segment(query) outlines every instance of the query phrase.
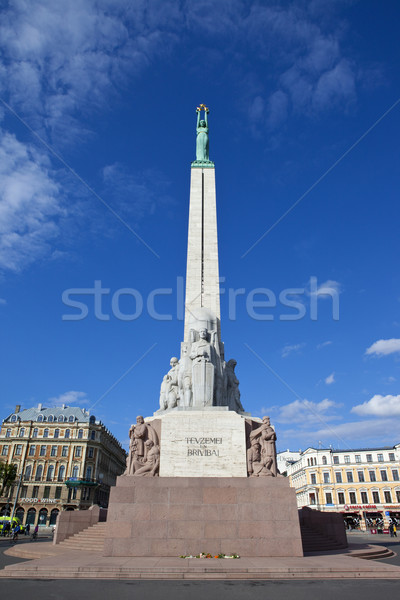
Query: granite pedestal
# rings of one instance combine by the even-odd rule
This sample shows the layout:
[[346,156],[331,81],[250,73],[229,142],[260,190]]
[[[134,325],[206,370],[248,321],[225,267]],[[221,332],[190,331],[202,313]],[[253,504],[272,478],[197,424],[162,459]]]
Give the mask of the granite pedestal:
[[298,557],[303,555],[298,514],[294,490],[289,487],[289,481],[283,477],[262,477],[258,478],[238,477],[142,477],[120,476],[111,493],[103,556],[174,557],[182,555],[195,555],[206,551],[213,555],[235,553],[245,557]]

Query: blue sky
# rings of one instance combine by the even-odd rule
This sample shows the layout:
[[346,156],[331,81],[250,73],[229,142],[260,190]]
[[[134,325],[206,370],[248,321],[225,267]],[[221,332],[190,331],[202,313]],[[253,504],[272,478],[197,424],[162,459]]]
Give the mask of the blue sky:
[[[195,156],[195,107],[202,102],[210,106],[210,157],[216,165],[220,266],[224,289],[245,289],[237,298],[235,319],[229,312],[228,291],[222,297],[222,332],[227,358],[235,357],[244,408],[256,416],[270,415],[278,433],[278,449],[299,449],[320,443],[343,448],[394,444],[400,442],[400,285],[398,241],[400,92],[398,29],[400,11],[397,1],[265,2],[227,0],[205,1],[90,1],[17,0],[4,4],[0,22],[1,55],[0,72],[0,249],[1,403],[3,418],[17,405],[66,403],[91,409],[121,441],[126,442],[128,429],[138,414],[151,415],[158,407],[159,388],[171,356],[178,354],[183,334],[177,278],[185,277],[190,165]],[[304,318],[284,321],[281,316],[297,312],[282,305],[254,309],[259,318],[251,318],[245,299],[257,288],[269,289],[278,298],[282,290],[297,289],[291,298],[304,305]],[[107,290],[95,312],[92,294],[73,296],[88,305],[87,317],[78,321],[62,319],[80,312],[62,303],[67,289],[93,289],[96,280]],[[152,318],[145,303],[158,287],[172,290],[155,298],[156,311],[172,316],[169,321]],[[317,292],[328,288],[339,297],[339,318],[333,318],[333,299]],[[112,309],[112,298],[123,314],[138,312],[137,319],[121,320]],[[136,289],[135,297],[119,292],[124,288]],[[318,308],[317,319],[311,318],[311,303]]]

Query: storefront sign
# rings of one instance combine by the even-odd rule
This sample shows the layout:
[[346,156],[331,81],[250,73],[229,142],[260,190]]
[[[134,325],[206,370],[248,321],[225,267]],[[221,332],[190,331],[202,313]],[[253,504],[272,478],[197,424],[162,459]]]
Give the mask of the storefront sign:
[[39,503],[52,504],[56,504],[60,502],[60,500],[59,499],[55,499],[43,498],[42,499],[36,498],[20,498],[19,502],[22,503],[22,502],[31,503]]
[[375,509],[377,508],[376,505],[344,505],[344,509],[347,510],[362,510]]

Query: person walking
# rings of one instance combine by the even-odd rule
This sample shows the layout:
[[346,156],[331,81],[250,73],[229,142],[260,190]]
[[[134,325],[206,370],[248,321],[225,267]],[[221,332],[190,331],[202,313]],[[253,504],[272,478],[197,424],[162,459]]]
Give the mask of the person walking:
[[30,524],[28,523],[25,528],[25,535],[28,535],[29,537],[30,529]]
[[394,524],[392,520],[389,525],[389,529],[390,537],[394,537]]

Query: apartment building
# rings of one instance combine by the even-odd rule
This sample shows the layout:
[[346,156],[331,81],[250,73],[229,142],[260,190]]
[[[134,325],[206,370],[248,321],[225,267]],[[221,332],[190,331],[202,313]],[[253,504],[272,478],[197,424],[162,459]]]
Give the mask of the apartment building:
[[341,512],[349,526],[358,527],[363,530],[381,523],[387,527],[391,518],[400,521],[400,444],[391,447],[371,448],[364,448],[352,450],[340,450],[307,448],[296,462],[287,464],[287,473],[291,485],[296,491],[298,507],[306,506],[320,510]]
[[6,495],[0,496],[0,514],[10,514],[17,495],[16,514],[24,524],[53,525],[60,510],[86,509],[95,504],[107,506],[111,486],[115,485],[116,477],[125,471],[126,454],[121,445],[105,426],[85,409],[66,406],[46,408],[40,404],[36,407],[21,410],[19,404],[13,413],[3,420],[0,433],[0,461],[10,464],[15,464],[17,468],[17,480],[10,490],[5,490]]

